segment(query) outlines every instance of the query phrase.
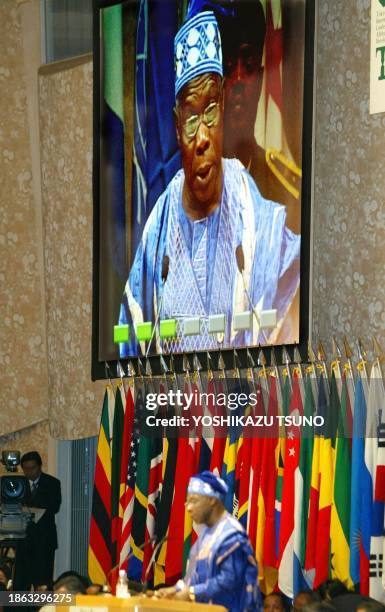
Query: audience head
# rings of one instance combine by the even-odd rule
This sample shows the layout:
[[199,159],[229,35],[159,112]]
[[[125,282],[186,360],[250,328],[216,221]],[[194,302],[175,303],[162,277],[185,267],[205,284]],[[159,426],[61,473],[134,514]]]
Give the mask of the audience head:
[[335,612],[336,610],[334,606],[330,603],[326,601],[317,601],[319,602],[314,602],[310,603],[302,608],[302,612]]
[[298,594],[294,597],[293,604],[293,612],[296,612],[303,609],[307,605],[311,603],[320,600],[317,594],[309,589],[303,590],[297,593]]
[[324,582],[318,587],[317,592],[322,600],[331,600],[338,596],[346,594],[349,592],[347,588],[344,583],[337,579],[332,579],[334,580],[329,579]]
[[54,591],[57,592],[78,593],[85,594],[90,584],[89,580],[75,571],[70,570],[65,572],[64,572],[58,577],[54,583]]
[[87,588],[86,593],[89,595],[96,595],[103,592],[103,585],[99,584],[92,584],[88,587]]
[[279,592],[275,592],[266,596],[263,603],[263,612],[289,612],[289,606],[284,595]]

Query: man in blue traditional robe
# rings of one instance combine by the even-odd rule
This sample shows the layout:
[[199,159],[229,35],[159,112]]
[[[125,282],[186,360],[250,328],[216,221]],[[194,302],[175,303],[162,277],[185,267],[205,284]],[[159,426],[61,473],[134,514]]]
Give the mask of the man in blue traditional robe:
[[[300,238],[287,228],[285,208],[262,197],[250,175],[237,159],[222,159],[223,129],[223,78],[221,45],[217,21],[211,10],[189,16],[175,38],[176,102],[174,111],[177,136],[181,152],[182,166],[159,198],[146,223],[126,285],[118,323],[135,327],[138,323],[163,319],[177,319],[177,336],[169,340],[161,340],[155,328],[156,351],[175,352],[246,346],[275,341],[298,342],[298,326],[287,325],[294,300],[298,295]],[[120,345],[120,356],[125,357],[145,354],[148,347],[131,333],[129,342]],[[253,310],[256,323],[245,332],[234,329],[233,314]],[[262,310],[277,310],[277,326],[267,334],[261,330],[258,322]],[[200,334],[193,336],[183,335],[183,321],[190,317],[200,318]],[[225,328],[222,334],[210,333],[208,321],[210,315],[225,315]]]
[[258,583],[258,567],[249,540],[241,524],[225,510],[224,499],[228,489],[226,483],[211,472],[206,471],[191,478],[188,486],[186,507],[195,523],[205,525],[190,552],[186,576],[173,587],[160,589],[155,593],[158,597],[222,605],[232,612],[257,612],[262,609],[261,599]]

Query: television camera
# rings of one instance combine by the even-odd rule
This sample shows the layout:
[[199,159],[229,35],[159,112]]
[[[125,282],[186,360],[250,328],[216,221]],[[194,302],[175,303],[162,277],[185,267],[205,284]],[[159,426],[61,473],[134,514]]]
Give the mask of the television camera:
[[4,466],[3,472],[0,477],[0,499],[1,503],[0,518],[0,539],[24,539],[26,535],[27,525],[32,521],[34,514],[22,508],[27,489],[27,481],[24,475],[18,473],[18,466],[20,463],[20,452],[11,450],[2,451],[2,457],[1,461]]

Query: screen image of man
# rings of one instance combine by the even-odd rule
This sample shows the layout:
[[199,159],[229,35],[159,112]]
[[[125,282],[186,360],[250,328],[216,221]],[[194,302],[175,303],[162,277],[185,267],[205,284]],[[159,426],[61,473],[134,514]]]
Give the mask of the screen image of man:
[[[155,321],[157,317],[177,320],[177,335],[175,339],[161,341],[155,333],[156,352],[177,352],[256,345],[278,337],[299,287],[300,237],[287,229],[285,207],[262,198],[251,176],[239,160],[222,158],[224,104],[222,54],[219,30],[215,16],[210,10],[194,14],[188,13],[186,21],[175,37],[175,120],[178,143],[181,151],[182,166],[159,198],[148,219],[126,285],[118,323],[132,326],[145,321]],[[258,316],[262,310],[276,309],[277,325],[268,339],[257,324],[245,331],[234,330],[233,314],[250,311],[252,306]],[[120,345],[121,357],[144,354],[148,348],[131,334],[129,342]],[[190,317],[200,317],[200,335],[184,336],[183,321]],[[208,322],[211,315],[225,315],[225,328],[222,334],[210,333]],[[293,342],[298,340],[297,330],[290,328],[280,342]]]
[[13,587],[17,590],[28,590],[32,585],[36,588],[43,585],[51,589],[53,577],[55,551],[57,547],[57,534],[55,522],[55,515],[59,510],[61,503],[61,490],[60,481],[51,475],[42,472],[42,461],[38,452],[32,451],[21,456],[21,466],[27,481],[27,490],[24,505],[29,508],[44,509],[44,513],[37,521],[30,524],[27,529],[27,537],[18,546],[16,560],[15,583]]
[[188,486],[186,507],[195,523],[205,525],[190,552],[186,576],[173,587],[164,588],[155,593],[158,597],[222,605],[233,612],[262,611],[261,599],[258,583],[258,569],[248,537],[240,523],[225,510],[224,501],[227,490],[227,483],[210,472],[206,471],[191,478]]

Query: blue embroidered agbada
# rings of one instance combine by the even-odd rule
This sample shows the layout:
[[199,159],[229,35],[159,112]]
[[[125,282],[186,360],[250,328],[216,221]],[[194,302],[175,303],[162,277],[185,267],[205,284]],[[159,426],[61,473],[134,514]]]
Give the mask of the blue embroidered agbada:
[[252,549],[244,529],[236,519],[226,512],[221,520],[212,527],[206,527],[196,541],[190,552],[188,569],[184,581],[188,587],[193,586],[196,601],[202,603],[211,603],[224,606],[232,612],[245,612],[262,610],[260,593],[258,585],[258,567]]
[[[263,341],[260,330],[254,325],[253,330],[238,332],[233,329],[232,320],[234,313],[248,311],[250,307],[236,260],[236,248],[242,244],[245,262],[244,277],[250,298],[257,311],[277,309],[278,329],[287,312],[299,285],[300,236],[293,234],[285,225],[286,216],[285,207],[262,198],[252,178],[238,160],[223,159],[223,187],[220,205],[208,218],[193,222],[184,212],[182,201],[184,170],[178,171],[155,205],[146,224],[126,286],[118,323],[134,325],[144,321],[154,321],[159,310],[162,319],[176,318],[178,322],[178,339],[162,342],[162,350],[175,352],[243,346]],[[223,339],[208,333],[208,315],[226,314],[226,329]],[[201,316],[201,336],[183,337],[182,320],[189,316]],[[138,344],[132,333],[129,343],[120,345],[121,357],[144,354],[145,347]],[[167,282],[162,282],[162,263],[166,254],[169,259]],[[289,342],[294,339],[285,337],[284,341]],[[157,337],[157,349],[161,343]]]
[[[238,521],[225,511],[221,518],[211,527],[206,526],[199,536],[190,552],[186,575],[183,581],[179,581],[176,586],[177,590],[193,587],[194,596],[197,602],[222,605],[232,612],[257,612],[262,609],[260,590],[258,586],[258,567],[249,541],[244,529]],[[187,494],[213,497],[223,502],[228,489],[226,482],[211,472],[205,471],[192,477],[189,482]]]

